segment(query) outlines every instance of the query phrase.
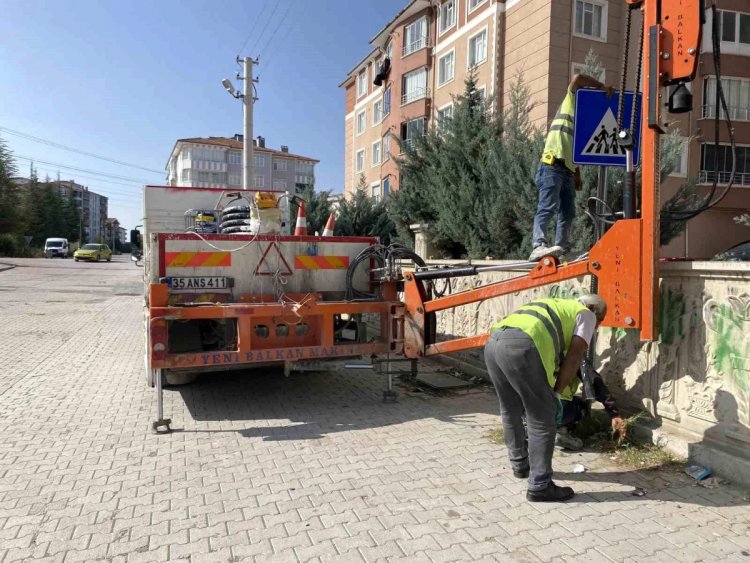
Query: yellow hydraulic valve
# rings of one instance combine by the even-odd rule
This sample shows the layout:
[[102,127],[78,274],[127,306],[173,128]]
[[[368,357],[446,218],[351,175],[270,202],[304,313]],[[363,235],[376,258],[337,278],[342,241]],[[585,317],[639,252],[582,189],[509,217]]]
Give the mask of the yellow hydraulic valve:
[[268,209],[277,207],[277,201],[275,195],[271,193],[265,192],[256,192],[255,197],[257,206],[261,209]]

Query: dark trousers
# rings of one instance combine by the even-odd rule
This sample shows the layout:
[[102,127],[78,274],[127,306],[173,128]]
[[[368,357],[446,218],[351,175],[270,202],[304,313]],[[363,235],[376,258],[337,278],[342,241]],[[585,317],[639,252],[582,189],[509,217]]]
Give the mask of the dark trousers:
[[[529,336],[519,329],[506,329],[496,330],[490,337],[484,349],[486,366],[498,396],[505,439],[513,471],[524,471],[529,468],[528,490],[543,490],[552,480],[552,461],[556,430],[556,401],[538,352]],[[526,413],[528,432],[528,447],[522,417]]]

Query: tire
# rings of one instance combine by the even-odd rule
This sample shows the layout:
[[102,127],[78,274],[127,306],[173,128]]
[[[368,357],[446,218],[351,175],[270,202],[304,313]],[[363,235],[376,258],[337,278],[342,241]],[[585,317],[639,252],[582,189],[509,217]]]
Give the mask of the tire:
[[107,262],[111,262],[111,256],[106,259]]
[[76,262],[79,262],[79,259],[78,258],[74,258],[75,263]]

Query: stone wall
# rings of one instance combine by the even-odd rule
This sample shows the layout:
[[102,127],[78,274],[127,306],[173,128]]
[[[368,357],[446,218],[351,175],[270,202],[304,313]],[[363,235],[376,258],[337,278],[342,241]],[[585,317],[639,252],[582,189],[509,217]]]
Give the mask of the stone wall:
[[[659,342],[640,343],[638,330],[602,328],[598,332],[596,365],[621,404],[629,410],[644,410],[651,414],[655,427],[679,433],[689,445],[700,444],[750,461],[750,264],[718,262],[673,262],[661,264],[659,322]],[[537,297],[573,297],[588,291],[590,279],[581,278],[443,312],[438,315],[438,332],[442,340],[449,335],[464,336],[486,332],[491,324],[527,301]],[[522,272],[502,272],[452,280],[451,293],[518,276]],[[481,349],[464,354],[461,358],[465,365],[482,366]],[[443,281],[437,281],[439,291],[443,288]],[[487,265],[503,262],[480,262]],[[449,260],[434,263],[451,264]]]

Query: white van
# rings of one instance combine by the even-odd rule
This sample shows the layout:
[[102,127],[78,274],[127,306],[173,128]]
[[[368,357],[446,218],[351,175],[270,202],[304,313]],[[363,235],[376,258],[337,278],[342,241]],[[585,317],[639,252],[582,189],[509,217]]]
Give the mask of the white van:
[[44,253],[45,258],[52,258],[57,257],[68,258],[69,244],[67,239],[63,238],[49,238],[45,240]]

